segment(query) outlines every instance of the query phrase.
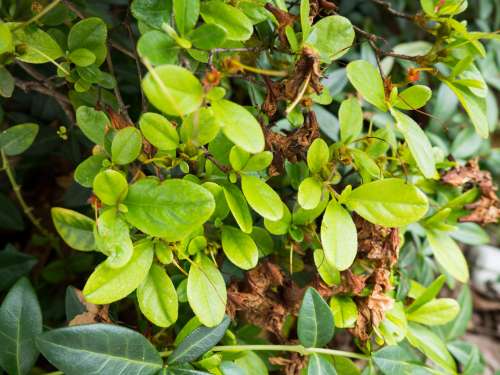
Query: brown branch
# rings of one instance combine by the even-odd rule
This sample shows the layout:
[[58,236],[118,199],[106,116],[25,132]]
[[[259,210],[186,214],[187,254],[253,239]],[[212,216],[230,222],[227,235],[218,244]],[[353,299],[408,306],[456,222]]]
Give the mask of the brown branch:
[[373,2],[385,8],[387,12],[394,16],[406,19],[411,21],[415,21],[416,17],[415,15],[408,14],[397,10],[393,8],[389,2],[382,0],[370,0]]
[[203,145],[201,148],[201,149],[203,152],[205,157],[209,160],[215,165],[216,165],[218,169],[222,171],[224,173],[229,173],[231,170],[230,166],[224,165],[217,160]]

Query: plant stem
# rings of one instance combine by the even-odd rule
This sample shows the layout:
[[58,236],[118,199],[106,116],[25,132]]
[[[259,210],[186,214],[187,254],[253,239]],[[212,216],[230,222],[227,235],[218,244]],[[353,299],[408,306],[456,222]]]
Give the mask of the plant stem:
[[7,157],[4,151],[2,149],[1,153],[3,168],[6,174],[11,185],[15,195],[18,201],[21,206],[24,213],[41,234],[51,239],[51,235],[49,231],[41,225],[40,220],[34,216],[32,212],[32,208],[28,206],[21,193],[20,187],[17,183]]
[[371,357],[363,354],[331,349],[321,348],[306,348],[301,345],[235,345],[233,346],[215,346],[210,350],[222,352],[225,351],[232,352],[247,351],[284,351],[295,352],[299,353],[303,355],[309,355],[315,353],[337,356],[347,357],[365,360],[367,360]]

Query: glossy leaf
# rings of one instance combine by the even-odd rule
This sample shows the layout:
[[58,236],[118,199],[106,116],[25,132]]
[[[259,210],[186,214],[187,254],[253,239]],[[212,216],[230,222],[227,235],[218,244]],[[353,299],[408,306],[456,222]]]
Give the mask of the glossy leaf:
[[76,121],[78,125],[86,137],[96,144],[104,145],[104,142],[107,129],[110,125],[109,121],[106,115],[102,111],[98,111],[93,108],[85,106],[80,106],[76,112]]
[[427,370],[424,366],[417,364],[418,358],[403,348],[398,346],[387,346],[373,353],[373,360],[377,367],[381,370],[384,375],[403,374],[411,374],[416,373],[424,375],[429,375],[435,373]]
[[172,11],[172,0],[133,0],[130,8],[132,13],[134,17],[142,22],[144,22],[152,27],[160,28],[162,24],[168,22]]
[[312,173],[316,173],[320,172],[323,167],[328,163],[329,157],[329,151],[328,146],[324,140],[320,138],[314,140],[308,150],[307,157],[307,164],[311,172]]
[[357,60],[348,64],[347,68],[347,76],[352,85],[356,88],[367,102],[372,104],[382,111],[387,111],[387,106],[385,102],[385,91],[382,79],[377,68],[367,61],[361,60]]
[[140,131],[134,127],[130,126],[118,131],[113,139],[111,147],[112,160],[114,163],[122,165],[131,163],[133,161],[138,157],[141,151],[142,147],[142,137]]
[[126,196],[128,189],[128,183],[122,173],[111,169],[109,169],[97,174],[93,182],[93,190],[97,197],[106,205],[115,205]]
[[179,144],[179,136],[174,126],[164,117],[158,114],[150,112],[147,112],[142,115],[139,121],[141,131],[146,139],[154,146],[161,150],[175,150]]
[[70,51],[84,48],[92,52],[95,56],[95,64],[98,66],[102,64],[106,58],[107,50],[106,46],[107,30],[106,24],[100,18],[94,17],[90,17],[76,23],[71,29],[68,35],[68,47]]
[[246,233],[251,233],[253,225],[253,220],[246,200],[242,192],[234,185],[227,184],[223,187],[224,195],[230,210],[241,230]]
[[357,307],[351,297],[345,296],[333,296],[330,302],[330,307],[332,311],[334,319],[335,326],[339,328],[353,328],[358,316],[358,311]]
[[363,114],[361,106],[356,98],[352,97],[343,101],[340,106],[339,111],[340,137],[342,141],[346,142],[355,140],[360,134],[362,130],[363,124]]
[[84,187],[91,188],[95,177],[100,172],[103,167],[103,163],[106,158],[104,155],[97,154],[99,155],[92,155],[80,163],[75,170],[74,175],[74,180]]
[[334,323],[332,313],[328,305],[321,296],[315,289],[310,287],[305,293],[299,313],[297,327],[298,336],[301,343],[307,347],[323,347],[332,339],[334,332]]
[[298,201],[301,206],[305,209],[313,209],[318,206],[321,200],[323,187],[320,181],[313,177],[309,177],[304,179],[299,186],[298,195]]
[[457,244],[449,235],[444,232],[441,232],[430,230],[426,233],[435,258],[439,265],[459,281],[464,283],[468,281],[469,277],[469,272],[466,260],[462,252]]
[[272,188],[259,178],[251,175],[241,175],[241,181],[242,191],[248,203],[258,214],[267,219],[272,221],[276,221],[281,219],[283,215],[283,207],[282,202],[279,196]]
[[94,226],[94,221],[88,217],[72,210],[56,207],[51,208],[51,214],[54,225],[57,231],[64,241],[72,248],[82,251],[90,251],[95,249],[95,244],[93,232]]
[[173,7],[176,26],[181,35],[184,35],[194,28],[198,19],[200,10],[200,0],[173,0]]
[[429,87],[422,85],[414,85],[404,90],[400,93],[398,95],[395,102],[392,104],[397,108],[405,110],[413,110],[418,109],[424,106],[428,102],[432,95],[432,91]]
[[432,282],[414,301],[407,309],[407,313],[411,313],[420,307],[433,299],[438,295],[446,280],[446,277],[443,275],[441,275]]
[[434,299],[426,303],[415,310],[408,314],[408,320],[423,324],[430,326],[445,324],[454,319],[457,315],[460,309],[458,304],[454,299],[448,298],[437,298],[439,299]]
[[255,267],[257,265],[259,252],[257,247],[252,237],[236,228],[229,226],[224,226],[222,229],[221,241],[223,250],[225,254],[231,262],[241,269],[248,270]]
[[321,278],[328,286],[332,286],[340,283],[340,275],[339,271],[332,266],[327,262],[326,258],[322,249],[316,249],[314,252],[314,262],[317,268],[317,270]]
[[6,155],[11,156],[17,155],[22,153],[30,147],[34,141],[38,133],[39,127],[37,124],[29,123],[21,124],[10,127],[2,132],[0,134],[0,148]]
[[227,35],[227,39],[232,40],[244,41],[250,38],[253,31],[253,27],[252,23],[242,11],[232,6],[216,0],[210,0],[212,1],[203,2],[201,8],[201,14],[204,20],[208,24],[215,24],[224,29]]
[[63,52],[59,45],[51,36],[51,35],[39,28],[17,28],[14,32],[15,39],[23,45],[22,53],[16,56],[17,59],[24,62],[34,64],[40,64],[55,60],[62,56]]
[[319,52],[321,59],[325,62],[331,63],[330,62],[341,57],[348,52],[354,41],[354,30],[349,20],[341,16],[336,15],[332,16],[328,16],[321,19],[313,25],[309,34],[306,40],[306,44],[309,45]]
[[152,65],[173,64],[177,63],[180,48],[177,44],[174,38],[163,32],[158,30],[151,30],[151,31],[144,33],[139,39],[137,43],[137,52],[141,58],[147,58]]

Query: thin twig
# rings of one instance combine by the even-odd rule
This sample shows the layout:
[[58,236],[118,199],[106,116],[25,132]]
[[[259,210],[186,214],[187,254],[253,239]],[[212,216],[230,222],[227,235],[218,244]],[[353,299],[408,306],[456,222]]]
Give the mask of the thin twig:
[[222,171],[224,173],[229,173],[231,170],[232,169],[228,166],[224,165],[217,160],[203,145],[201,148],[203,152],[205,157],[209,160],[215,165],[216,165],[218,169]]
[[408,14],[397,10],[393,8],[389,2],[382,0],[370,0],[373,2],[385,8],[387,12],[397,17],[403,18],[408,20],[413,21],[416,19],[415,15]]
[[[141,65],[140,59],[138,55],[137,51],[134,47],[133,52],[137,73],[139,80],[139,86],[141,94],[141,102],[142,112],[147,112],[148,108],[148,103],[145,96],[141,83],[143,75]],[[129,38],[133,46],[136,44],[134,38],[131,26],[129,20],[129,13],[127,10],[127,15],[123,24],[127,30]]]
[[123,115],[127,121],[131,124],[133,124],[133,123],[128,113],[127,108],[124,102],[119,88],[118,81],[115,74],[114,67],[112,61],[111,55],[109,52],[106,57],[109,73],[114,77],[116,82],[115,83],[113,90],[118,103],[119,109],[119,113]]

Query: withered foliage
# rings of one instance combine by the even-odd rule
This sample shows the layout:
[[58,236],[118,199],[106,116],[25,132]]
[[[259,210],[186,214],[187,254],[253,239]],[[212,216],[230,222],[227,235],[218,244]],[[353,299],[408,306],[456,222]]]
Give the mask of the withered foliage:
[[306,358],[298,353],[292,352],[288,358],[280,357],[270,357],[269,361],[272,365],[283,366],[283,374],[288,375],[296,375],[300,373],[302,369],[306,367]]
[[68,324],[70,326],[81,325],[85,324],[106,323],[112,323],[112,322],[109,316],[109,305],[97,305],[87,302],[85,298],[80,290],[76,289],[75,292],[81,304],[85,307],[86,311],[79,314],[74,317]]
[[297,18],[297,16],[291,14],[274,6],[272,3],[267,3],[265,6],[266,9],[273,14],[276,19],[278,23],[278,27],[277,30],[279,39],[282,47],[288,47],[289,45],[286,35],[285,30],[288,26],[292,27]]
[[477,201],[464,207],[472,211],[470,214],[460,218],[460,222],[474,222],[483,225],[490,223],[497,223],[500,217],[500,202],[496,193],[497,187],[493,182],[492,177],[490,172],[480,170],[477,159],[473,159],[468,161],[466,165],[462,166],[458,166],[445,173],[442,177],[442,181],[453,186],[465,188],[466,189],[473,186],[477,186],[482,194]]
[[319,56],[313,49],[306,46],[302,50],[301,55],[295,66],[294,71],[289,78],[284,83],[284,96],[290,100],[294,100],[298,95],[304,83],[309,81],[309,86],[313,89],[316,94],[320,94],[323,88],[322,84],[320,83],[321,75]]

